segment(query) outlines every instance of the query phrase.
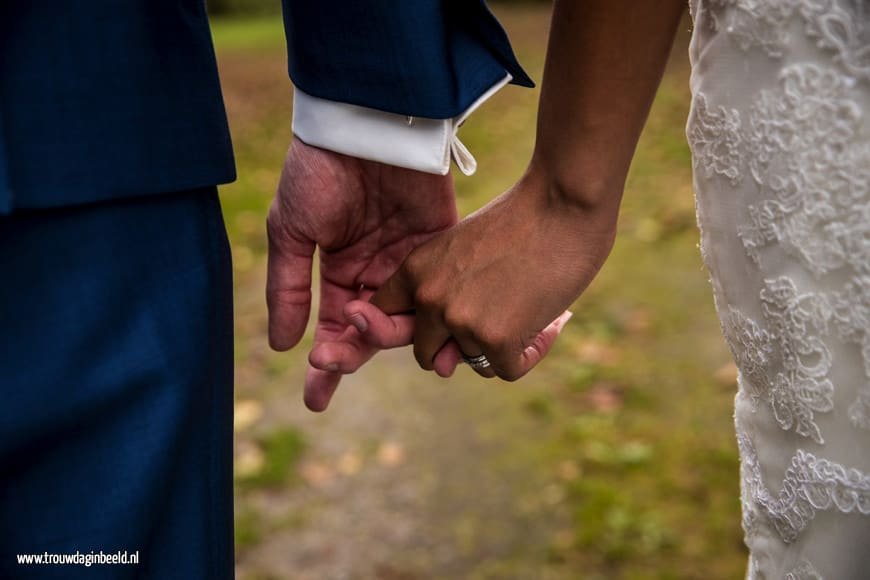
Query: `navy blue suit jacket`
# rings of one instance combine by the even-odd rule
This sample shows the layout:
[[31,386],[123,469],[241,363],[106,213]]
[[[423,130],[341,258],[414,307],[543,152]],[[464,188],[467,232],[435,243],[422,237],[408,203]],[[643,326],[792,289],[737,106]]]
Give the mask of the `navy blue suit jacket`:
[[[16,209],[52,207],[180,190],[232,181],[235,176],[231,143],[222,100],[204,0],[90,0],[78,3],[49,0],[0,2],[0,214]],[[508,71],[516,84],[532,85],[514,57],[505,34],[482,0],[284,0],[290,76],[300,88],[313,95],[419,117],[444,118],[454,116]]]

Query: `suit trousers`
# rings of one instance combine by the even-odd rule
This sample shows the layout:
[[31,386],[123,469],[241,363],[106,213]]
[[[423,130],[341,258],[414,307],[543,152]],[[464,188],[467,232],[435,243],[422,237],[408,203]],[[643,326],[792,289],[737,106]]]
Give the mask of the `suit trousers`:
[[232,493],[232,276],[228,243],[215,186],[188,191],[47,210],[19,212],[0,218],[0,578],[89,578],[219,579],[233,578]]

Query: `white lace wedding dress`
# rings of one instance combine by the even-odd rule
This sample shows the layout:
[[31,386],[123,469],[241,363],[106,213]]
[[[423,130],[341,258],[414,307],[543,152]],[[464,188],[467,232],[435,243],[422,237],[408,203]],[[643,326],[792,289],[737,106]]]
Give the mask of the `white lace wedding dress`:
[[870,579],[870,0],[691,0],[695,31],[691,46],[693,103],[687,131],[693,153],[697,210],[703,258],[709,270],[723,330],[740,372],[735,418],[741,460],[743,524],[750,555],[748,578],[803,580]]

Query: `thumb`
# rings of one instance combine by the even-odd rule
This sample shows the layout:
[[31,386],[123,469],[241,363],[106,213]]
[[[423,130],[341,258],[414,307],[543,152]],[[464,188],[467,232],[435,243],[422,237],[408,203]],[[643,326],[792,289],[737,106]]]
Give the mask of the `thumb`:
[[538,364],[548,353],[566,324],[574,314],[570,311],[566,310],[538,334],[530,345],[520,355],[521,359],[520,364],[522,370],[522,374],[525,374]]
[[287,231],[279,219],[274,218],[275,213],[270,213],[267,229],[268,237],[268,266],[266,292],[269,315],[269,343],[273,349],[281,351],[288,350],[298,342],[304,333],[309,317],[311,302],[311,276],[312,262],[315,245],[314,241],[297,239]]
[[348,303],[344,308],[345,319],[357,329],[367,343],[379,349],[389,349],[408,345],[413,343],[414,326],[414,317],[407,315],[387,315],[373,304],[362,300],[356,300]]
[[377,291],[370,297],[370,302],[384,313],[390,315],[408,312],[414,310],[414,296],[413,287],[404,269],[402,267],[381,285]]

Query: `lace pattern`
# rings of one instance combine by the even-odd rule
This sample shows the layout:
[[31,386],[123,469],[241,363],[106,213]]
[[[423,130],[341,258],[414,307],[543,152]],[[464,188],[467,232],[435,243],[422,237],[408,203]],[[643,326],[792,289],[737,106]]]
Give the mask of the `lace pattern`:
[[785,68],[780,75],[779,89],[760,92],[751,110],[746,132],[748,168],[758,187],[765,193],[763,201],[749,208],[751,222],[739,232],[747,252],[758,263],[760,248],[776,242],[789,254],[797,257],[814,275],[818,276],[848,265],[865,272],[870,268],[870,224],[854,217],[855,210],[867,212],[870,177],[870,145],[856,138],[863,119],[858,105],[849,97],[850,80],[842,74],[810,64],[801,64]]
[[786,574],[784,580],[824,580],[821,574],[814,568],[810,562],[804,560],[797,565],[796,567]]
[[833,385],[827,376],[831,366],[831,354],[821,337],[827,333],[831,311],[824,298],[814,294],[799,294],[793,282],[785,277],[765,281],[761,294],[764,316],[764,327],[731,306],[722,320],[725,336],[741,373],[740,388],[746,391],[756,407],[760,399],[768,402],[780,427],[785,430],[792,430],[819,443],[823,443],[821,432],[814,419],[814,412],[827,412],[833,409]]
[[693,103],[692,119],[687,136],[693,151],[694,169],[709,178],[717,174],[724,176],[735,186],[742,178],[740,169],[743,165],[741,123],[739,112],[733,109],[727,109],[721,106],[712,108],[708,106],[706,96],[699,93]]
[[[870,477],[856,469],[847,468],[841,465],[799,449],[787,469],[779,492],[774,494],[764,484],[757,455],[750,439],[744,432],[738,431],[738,442],[742,458],[741,471],[744,500],[750,505],[749,514],[763,513],[786,543],[794,542],[802,531],[810,524],[818,511],[836,510],[842,513],[856,513],[870,515]],[[744,525],[748,524],[747,533],[756,528],[757,522],[744,520]]]
[[834,325],[841,341],[857,344],[861,350],[864,366],[865,381],[863,388],[859,389],[858,396],[848,409],[849,418],[854,426],[870,430],[870,276],[855,277],[847,283],[842,291],[832,293],[829,299]]
[[817,277],[847,265],[863,275],[870,272],[870,144],[857,137],[863,122],[861,110],[849,94],[854,81],[840,73],[810,64],[801,64],[785,68],[780,75],[778,89],[761,91],[756,97],[745,128],[738,110],[709,105],[707,96],[701,92],[696,93],[687,132],[696,173],[707,178],[722,176],[736,187],[749,174],[762,194],[760,202],[749,205],[749,222],[739,229],[740,238],[748,254],[756,263],[760,263],[762,249],[774,244],[797,258]]
[[743,377],[742,384],[757,405],[759,400],[768,400],[780,426],[821,443],[825,442],[813,414],[832,410],[834,385],[827,376],[832,364],[828,323],[832,318],[840,340],[858,345],[864,361],[865,379],[848,412],[853,425],[870,430],[870,342],[868,338],[870,287],[866,280],[870,271],[870,142],[860,136],[863,120],[862,110],[849,95],[855,83],[841,72],[805,63],[782,68],[776,90],[761,90],[755,97],[745,127],[738,110],[710,104],[704,92],[696,92],[687,133],[692,148],[696,174],[709,179],[724,179],[732,186],[755,186],[759,202],[748,204],[746,221],[736,229],[747,255],[761,267],[764,248],[773,248],[797,259],[815,278],[852,269],[856,274],[841,292],[799,294],[794,280],[784,276],[768,282],[760,296],[765,320],[756,322],[728,305],[723,313],[723,328]]
[[725,30],[745,52],[757,47],[773,58],[781,58],[791,42],[791,22],[798,18],[800,30],[821,50],[830,54],[833,61],[841,65],[849,74],[859,78],[870,79],[870,33],[867,28],[860,25],[870,10],[862,0],[714,0],[709,4],[720,9],[712,11],[709,27]]
[[[870,3],[866,0],[690,0],[695,27],[691,50],[693,102],[686,133],[693,152],[702,255],[708,267],[723,331],[739,370],[737,432],[741,458],[743,525],[750,552],[749,578],[822,579],[821,575],[805,556],[807,548],[815,555],[835,554],[835,543],[847,540],[826,521],[812,532],[807,531],[819,512],[870,516],[870,477],[851,460],[836,462],[843,452],[855,459],[855,449],[866,449],[870,418],[870,107]],[[791,457],[778,488],[766,487],[757,452],[740,420],[744,420],[767,457]],[[837,571],[835,560],[818,559],[826,573]],[[867,534],[848,538],[851,547],[867,541]]]

